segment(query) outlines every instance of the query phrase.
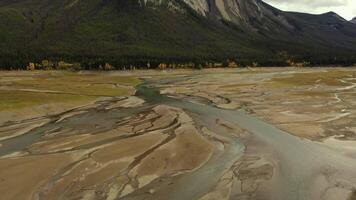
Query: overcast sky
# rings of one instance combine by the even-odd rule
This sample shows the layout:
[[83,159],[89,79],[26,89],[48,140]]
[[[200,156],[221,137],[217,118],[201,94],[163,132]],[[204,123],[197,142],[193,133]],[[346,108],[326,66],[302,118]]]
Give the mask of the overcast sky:
[[348,20],[353,19],[351,18],[356,17],[356,0],[263,0],[266,2],[282,10],[291,11],[304,12],[316,14],[324,13],[326,12],[333,11],[337,13],[341,16]]

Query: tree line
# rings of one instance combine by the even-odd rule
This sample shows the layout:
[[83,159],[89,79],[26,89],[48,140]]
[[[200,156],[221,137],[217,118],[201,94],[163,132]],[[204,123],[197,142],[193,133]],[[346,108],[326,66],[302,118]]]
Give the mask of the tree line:
[[267,67],[272,66],[276,67],[291,66],[297,66],[302,67],[311,66],[334,65],[351,66],[356,64],[356,56],[340,56],[328,55],[312,56],[308,55],[304,56],[291,56],[284,52],[280,52],[274,55],[268,55],[255,57],[251,56],[236,56],[236,58],[208,58],[168,57],[164,58],[137,56],[122,57],[108,56],[73,56],[61,55],[43,56],[13,55],[0,55],[0,70],[123,70],[146,69],[173,69],[186,68],[199,69],[206,68],[229,67]]

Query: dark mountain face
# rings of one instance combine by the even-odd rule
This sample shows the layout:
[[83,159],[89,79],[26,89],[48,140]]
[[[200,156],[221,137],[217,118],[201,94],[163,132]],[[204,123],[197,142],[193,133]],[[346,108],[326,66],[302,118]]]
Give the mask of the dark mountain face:
[[355,23],[356,25],[356,17],[354,18],[349,22]]
[[345,20],[334,13],[328,13],[321,15],[314,15],[299,13],[283,12],[259,0],[84,0],[2,0],[0,4],[0,38],[4,41],[0,43],[0,58],[10,55],[24,55],[27,59],[49,57],[55,57],[77,59],[81,57],[104,57],[146,59],[165,59],[169,60],[182,59],[186,60],[203,59],[219,59],[234,58],[242,60],[279,60],[281,51],[296,58],[305,59],[334,58],[340,56],[356,55],[356,25]]

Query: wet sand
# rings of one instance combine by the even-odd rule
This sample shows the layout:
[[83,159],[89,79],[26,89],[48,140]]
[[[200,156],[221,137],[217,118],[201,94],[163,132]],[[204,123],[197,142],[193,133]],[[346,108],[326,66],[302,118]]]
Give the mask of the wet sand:
[[[295,200],[314,199],[347,200],[355,198],[356,184],[356,158],[352,132],[353,106],[352,96],[354,89],[351,84],[353,71],[346,75],[342,69],[335,69],[325,74],[325,81],[313,73],[326,71],[330,69],[307,69],[301,70],[286,68],[288,69],[259,69],[255,71],[215,70],[201,72],[191,71],[170,72],[149,72],[143,77],[147,82],[136,87],[136,96],[121,96],[98,99],[93,103],[52,115],[1,124],[0,129],[0,199],[182,199],[186,200],[237,199]],[[312,74],[310,83],[306,84],[286,82],[285,77],[293,77],[297,74]],[[317,88],[312,91],[306,88]],[[302,90],[304,96],[299,96]]]

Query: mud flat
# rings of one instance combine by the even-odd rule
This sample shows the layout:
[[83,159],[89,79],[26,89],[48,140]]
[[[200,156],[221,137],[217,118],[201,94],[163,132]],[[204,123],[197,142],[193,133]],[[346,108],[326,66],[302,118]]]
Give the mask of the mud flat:
[[[174,71],[168,72],[152,71],[134,74],[132,72],[103,74],[88,72],[80,74],[79,89],[75,89],[76,95],[90,95],[90,100],[78,101],[75,106],[52,113],[25,114],[20,120],[5,120],[0,126],[0,199],[100,199],[205,200],[237,199],[296,200],[348,200],[356,198],[356,164],[354,134],[355,103],[353,99],[356,69],[331,68],[304,69],[290,68],[272,68],[268,69],[227,69],[195,71]],[[10,92],[7,98],[20,88],[24,89],[23,80],[34,80],[29,92],[69,92],[62,87],[51,85],[47,77],[60,80],[78,79],[74,73],[65,78],[60,74],[11,74],[0,80]],[[41,106],[43,102],[32,104],[14,102],[21,110]],[[12,107],[2,105],[7,112],[12,112]],[[146,82],[138,85],[140,76]],[[49,102],[60,105],[47,98],[45,104]]]
[[234,69],[206,71],[199,74],[186,72],[186,76],[190,78],[174,82],[174,84],[156,84],[163,94],[182,99],[191,100],[195,98],[200,98],[202,103],[207,101],[218,107],[225,109],[237,109],[242,108],[250,112],[250,114],[269,122],[290,133],[297,136],[314,140],[321,139],[335,135],[342,135],[346,138],[350,139],[354,139],[356,134],[354,121],[356,116],[355,112],[356,104],[354,100],[355,96],[356,76],[356,68],[254,68],[250,69]]
[[113,75],[106,73],[76,73],[56,71],[41,71],[29,72],[23,71],[17,72],[11,71],[9,72],[0,72],[0,125],[8,122],[25,120],[31,118],[41,117],[45,115],[54,115],[81,106],[93,103],[99,99],[105,97],[128,96],[133,95],[135,91],[134,86],[140,82],[137,77]]

